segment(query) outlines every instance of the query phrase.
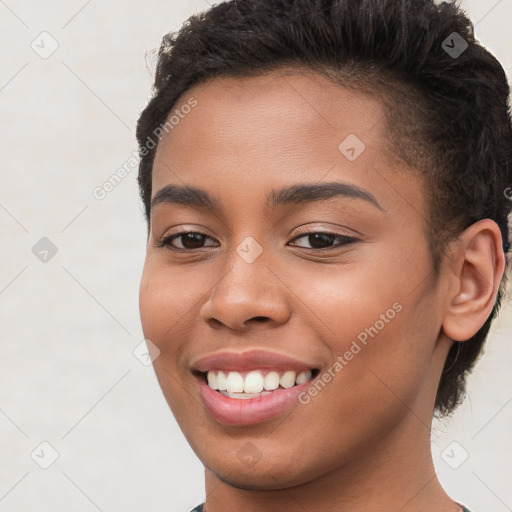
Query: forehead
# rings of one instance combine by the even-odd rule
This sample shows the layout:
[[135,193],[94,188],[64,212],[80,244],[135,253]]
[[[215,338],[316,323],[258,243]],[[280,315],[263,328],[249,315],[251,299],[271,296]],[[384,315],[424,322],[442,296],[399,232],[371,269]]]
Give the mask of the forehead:
[[226,110],[226,114],[236,115],[238,110],[242,109],[255,115],[259,112],[268,114],[271,108],[276,114],[281,110],[291,114],[290,108],[295,109],[297,117],[307,115],[304,121],[323,120],[334,129],[338,128],[329,118],[335,109],[336,113],[345,112],[347,117],[358,114],[364,117],[360,120],[370,121],[375,115],[377,120],[382,117],[383,112],[379,99],[375,96],[335,83],[324,75],[305,68],[284,67],[277,70],[265,72],[259,76],[244,77],[230,76],[219,76],[189,90],[184,96],[193,95],[203,100],[205,110],[209,107],[218,108],[221,104]]
[[[364,146],[364,161],[370,154],[384,153],[385,126],[384,111],[378,99],[339,86],[320,74],[307,70],[285,68],[256,77],[219,77],[208,81],[185,92],[168,115],[174,120],[171,131],[164,136],[157,149],[154,170],[154,183],[169,179],[162,162],[180,172],[203,165],[206,156],[209,169],[221,162],[230,161],[230,167],[234,172],[239,165],[250,175],[250,168],[283,169],[291,167],[297,172],[311,164],[313,158],[318,164],[320,153],[327,165],[332,166],[343,157],[338,146],[348,137],[353,136],[348,140],[361,141],[359,149]],[[182,107],[192,100],[197,104],[193,109]],[[253,161],[249,168],[247,160]]]
[[[286,68],[256,77],[219,77],[194,87],[184,93],[169,115],[178,121],[159,143],[153,167],[152,196],[168,184],[192,185],[206,190],[230,205],[233,211],[261,208],[271,189],[279,189],[291,184],[342,180],[370,191],[387,211],[391,206],[397,215],[409,218],[413,214],[427,220],[423,180],[395,158],[390,156],[385,111],[377,95],[373,96],[345,88],[314,72]],[[187,104],[194,104],[193,108],[183,108]]]

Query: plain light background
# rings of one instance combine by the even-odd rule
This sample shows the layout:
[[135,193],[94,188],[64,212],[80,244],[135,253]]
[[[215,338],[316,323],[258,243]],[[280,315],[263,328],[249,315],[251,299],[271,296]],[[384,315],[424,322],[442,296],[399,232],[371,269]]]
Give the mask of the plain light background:
[[[2,52],[0,72],[1,174],[0,209],[0,511],[149,512],[186,510],[204,500],[203,468],[182,435],[163,398],[151,367],[142,364],[133,352],[143,339],[138,310],[138,288],[145,252],[145,226],[136,183],[137,168],[127,165],[128,176],[100,201],[92,191],[110,178],[137,151],[134,129],[139,114],[149,97],[154,63],[145,53],[158,47],[163,34],[178,29],[190,14],[209,8],[205,0],[142,1],[56,0],[43,2],[0,0],[0,37]],[[470,382],[468,400],[452,419],[435,425],[433,451],[440,479],[452,497],[463,501],[475,512],[504,512],[512,510],[511,465],[512,388],[511,361],[512,305],[506,304],[487,344],[487,350]],[[463,2],[475,25],[478,38],[495,54],[512,77],[511,50],[512,0]]]

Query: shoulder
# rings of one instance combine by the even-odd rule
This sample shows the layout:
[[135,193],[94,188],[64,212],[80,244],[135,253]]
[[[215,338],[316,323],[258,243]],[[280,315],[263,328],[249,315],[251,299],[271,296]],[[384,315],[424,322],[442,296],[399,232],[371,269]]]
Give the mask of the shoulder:
[[[189,510],[188,512],[202,512],[203,507],[204,503],[202,503],[200,504],[194,508]],[[471,512],[466,507],[462,506],[462,508],[463,512]]]

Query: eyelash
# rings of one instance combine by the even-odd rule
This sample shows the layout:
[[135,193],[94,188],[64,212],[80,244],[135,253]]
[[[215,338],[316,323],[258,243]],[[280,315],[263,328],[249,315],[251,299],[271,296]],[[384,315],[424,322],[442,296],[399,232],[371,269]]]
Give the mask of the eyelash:
[[[322,252],[337,249],[343,246],[351,245],[359,241],[359,239],[345,235],[342,235],[335,233],[319,231],[310,231],[299,235],[291,240],[293,241],[314,235],[323,235],[337,238],[342,240],[342,243],[340,243],[331,247],[317,248],[298,247],[313,251],[318,251]],[[198,231],[185,231],[162,237],[156,241],[156,247],[163,248],[172,252],[193,252],[207,248],[208,247],[203,247],[196,249],[185,249],[174,247],[172,244],[173,240],[189,234],[199,235],[213,240],[214,239],[205,233]]]

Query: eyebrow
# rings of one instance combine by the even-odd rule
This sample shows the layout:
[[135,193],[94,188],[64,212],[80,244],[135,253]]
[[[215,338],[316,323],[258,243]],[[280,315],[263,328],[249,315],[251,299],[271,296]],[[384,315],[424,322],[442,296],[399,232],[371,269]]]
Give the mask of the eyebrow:
[[[297,205],[330,199],[336,197],[341,197],[364,200],[382,211],[384,210],[373,195],[368,191],[356,185],[343,182],[334,181],[330,182],[311,184],[296,184],[277,190],[272,190],[267,196],[266,207],[276,208],[283,205]],[[220,199],[204,190],[193,186],[169,184],[165,186],[157,192],[151,201],[151,209],[159,204],[176,204],[219,212],[222,208]]]

